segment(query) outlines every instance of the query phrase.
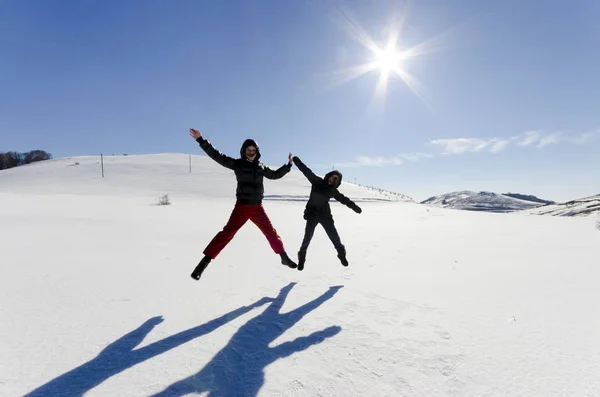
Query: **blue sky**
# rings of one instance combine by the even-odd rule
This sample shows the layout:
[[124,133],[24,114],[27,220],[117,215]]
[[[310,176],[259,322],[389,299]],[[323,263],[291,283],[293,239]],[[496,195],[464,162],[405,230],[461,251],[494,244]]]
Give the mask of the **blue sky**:
[[[406,7],[406,2],[301,0],[295,1],[135,1],[7,0],[0,2],[0,151],[41,149],[51,152],[55,158],[81,155],[173,152],[203,154],[187,133],[190,126],[198,129],[220,150],[234,156],[245,138],[258,140],[264,162],[274,165],[285,163],[288,151],[300,156],[315,172],[323,173],[334,167],[342,171],[346,180],[393,190],[423,200],[432,195],[467,189],[527,193],[554,200],[565,200],[600,193],[600,22],[600,1],[588,0],[532,2],[511,0],[413,1]],[[367,37],[382,48],[400,25],[396,54],[405,54],[397,66],[419,84],[411,84],[391,73],[385,95],[375,95],[382,67],[341,84],[344,71],[377,58],[360,37]]]

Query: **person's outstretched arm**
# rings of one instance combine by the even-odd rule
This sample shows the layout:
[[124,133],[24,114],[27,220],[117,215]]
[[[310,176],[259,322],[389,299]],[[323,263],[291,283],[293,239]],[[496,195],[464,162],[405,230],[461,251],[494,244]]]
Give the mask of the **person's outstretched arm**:
[[312,184],[318,183],[322,181],[322,178],[319,177],[313,173],[311,169],[306,166],[297,156],[293,156],[293,161],[294,163],[298,168]]
[[190,135],[198,142],[200,146],[207,154],[211,158],[221,165],[227,168],[232,169],[234,168],[235,159],[232,158],[220,152],[215,148],[214,148],[210,142],[204,139],[199,131],[192,128],[190,128]]
[[360,214],[362,210],[359,206],[350,199],[338,191],[337,190],[333,197],[338,201],[343,204],[347,206],[351,209]]
[[290,172],[292,163],[292,154],[290,153],[288,157],[289,160],[288,163],[275,170],[272,169],[266,166],[264,168],[264,176],[269,179],[273,179],[273,180],[282,178],[284,176],[288,173]]

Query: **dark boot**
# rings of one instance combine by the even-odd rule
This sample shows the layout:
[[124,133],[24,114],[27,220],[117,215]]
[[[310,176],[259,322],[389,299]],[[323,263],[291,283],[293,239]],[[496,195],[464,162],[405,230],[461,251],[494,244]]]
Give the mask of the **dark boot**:
[[297,264],[292,261],[289,257],[285,251],[284,252],[280,254],[281,260],[282,265],[289,266],[287,267],[293,268],[297,268]]
[[298,252],[298,256],[299,262],[298,260],[298,265],[297,269],[301,272],[304,268],[304,266],[306,258],[306,251],[300,251]]
[[337,256],[340,261],[341,261],[342,265],[346,267],[348,266],[348,262],[346,258],[346,252],[344,251],[338,251],[338,255]]
[[204,256],[204,257],[199,263],[194,270],[191,275],[192,279],[199,280],[202,273],[210,262],[212,258],[208,256]]

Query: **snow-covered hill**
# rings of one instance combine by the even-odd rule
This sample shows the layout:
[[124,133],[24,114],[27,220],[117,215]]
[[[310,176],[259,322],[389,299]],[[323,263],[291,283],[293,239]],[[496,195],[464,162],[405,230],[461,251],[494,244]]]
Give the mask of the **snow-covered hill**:
[[511,197],[501,194],[490,192],[459,191],[432,197],[420,203],[447,208],[462,210],[478,211],[497,212],[508,212],[519,211],[538,207],[543,204]]
[[[221,166],[205,155],[167,154],[103,156],[103,167],[99,156],[84,156],[49,160],[0,171],[0,191],[32,193],[114,195],[140,195],[158,199],[160,195],[169,194],[171,198],[190,197],[234,200],[236,183],[233,172]],[[273,181],[265,179],[265,200],[296,200],[305,201],[310,191],[310,184],[301,172],[294,166],[291,172],[282,179]],[[410,197],[364,186],[360,186],[344,180],[340,188],[341,192],[356,201],[413,201]],[[283,164],[270,165],[277,168]]]
[[540,207],[532,210],[526,211],[530,214],[560,216],[587,216],[596,214],[600,214],[600,194],[591,196],[562,203]]

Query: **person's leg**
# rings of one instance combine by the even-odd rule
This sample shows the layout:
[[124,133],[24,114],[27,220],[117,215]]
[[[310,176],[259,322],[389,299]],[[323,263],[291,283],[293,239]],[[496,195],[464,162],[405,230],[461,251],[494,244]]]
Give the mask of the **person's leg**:
[[271,247],[276,254],[280,254],[285,251],[283,243],[275,228],[273,226],[271,222],[262,205],[260,205],[252,215],[250,219],[261,231],[268,241]]
[[283,242],[271,222],[262,205],[259,205],[250,217],[250,219],[261,231],[268,241],[271,247],[275,253],[280,255],[282,260],[282,264],[286,265],[295,269],[297,266],[289,257],[285,251]]
[[308,218],[306,221],[304,236],[300,249],[300,251],[307,251],[307,250],[314,235],[315,229],[319,222],[318,219],[314,218]]
[[232,239],[239,230],[247,221],[252,215],[254,206],[241,204],[236,204],[227,223],[221,231],[215,235],[215,236],[205,249],[203,253],[213,259],[215,259],[222,250]]
[[298,270],[303,270],[306,258],[306,253],[310,243],[314,235],[315,229],[319,222],[317,218],[308,218],[306,221],[304,236],[300,249],[298,253]]
[[346,259],[346,254],[345,247],[342,243],[338,232],[335,226],[333,218],[326,218],[321,221],[322,225],[338,253],[338,257],[344,266],[348,266],[348,263]]
[[236,204],[227,223],[221,231],[212,239],[203,252],[205,256],[199,263],[191,274],[191,277],[198,280],[212,259],[216,258],[223,248],[228,244],[238,231],[247,221],[250,217],[252,212],[252,206]]

